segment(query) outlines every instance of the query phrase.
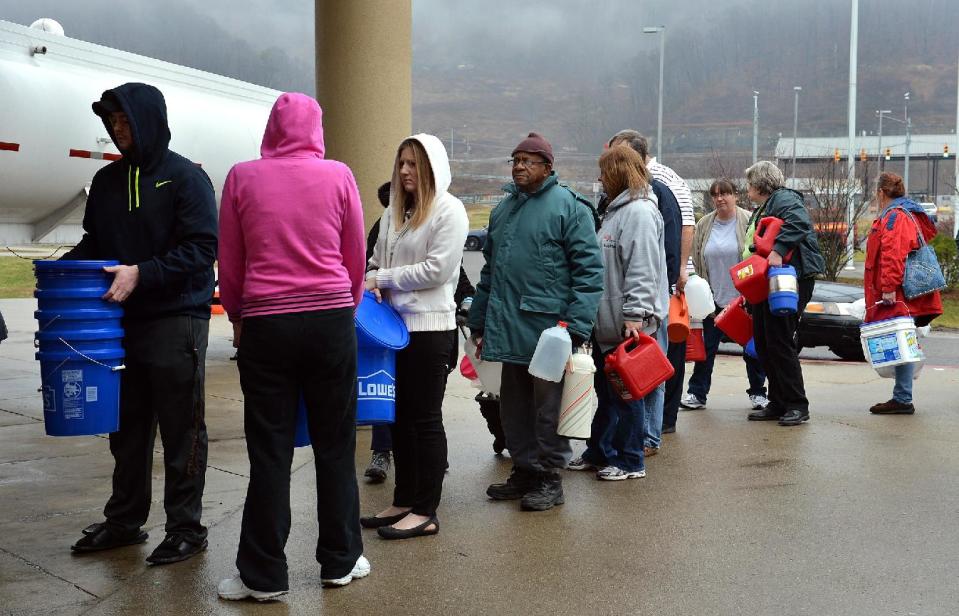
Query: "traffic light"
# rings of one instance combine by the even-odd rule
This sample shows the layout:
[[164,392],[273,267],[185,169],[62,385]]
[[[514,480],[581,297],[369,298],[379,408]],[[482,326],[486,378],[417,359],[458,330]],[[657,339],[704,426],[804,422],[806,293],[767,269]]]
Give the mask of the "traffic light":
[[887,160],[887,161],[891,159],[891,148],[886,148],[885,151],[885,160]]
[[860,152],[860,161],[865,162],[867,161],[867,155],[866,151],[863,147]]
[[943,158],[949,158],[950,153],[949,152],[949,148],[948,144],[945,144],[943,148]]
[[834,151],[834,160],[835,162],[839,162],[841,160],[841,156],[840,151],[837,147]]

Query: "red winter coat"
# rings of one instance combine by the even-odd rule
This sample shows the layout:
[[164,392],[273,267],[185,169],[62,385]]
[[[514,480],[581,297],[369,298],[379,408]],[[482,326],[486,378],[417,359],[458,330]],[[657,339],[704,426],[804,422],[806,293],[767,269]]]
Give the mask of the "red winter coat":
[[[870,309],[875,303],[881,301],[883,292],[895,291],[897,300],[904,302],[911,316],[924,318],[918,319],[920,323],[927,323],[942,313],[941,295],[938,291],[909,300],[904,298],[902,286],[906,258],[909,252],[919,247],[919,243],[916,226],[901,209],[889,209],[884,216],[874,221],[867,241],[864,280],[865,299],[867,308],[867,321],[879,320]],[[926,243],[930,242],[937,233],[935,227],[923,211],[910,208],[911,202],[904,200],[903,206],[908,209],[923,233]]]

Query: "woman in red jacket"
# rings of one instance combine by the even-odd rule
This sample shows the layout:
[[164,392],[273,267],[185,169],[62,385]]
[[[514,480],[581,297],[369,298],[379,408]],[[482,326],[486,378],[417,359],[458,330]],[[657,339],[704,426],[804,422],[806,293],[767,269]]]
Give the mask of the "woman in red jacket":
[[[902,285],[907,255],[920,246],[918,233],[922,233],[927,244],[936,234],[935,227],[920,205],[906,198],[902,178],[894,173],[884,172],[879,177],[877,196],[880,214],[873,223],[867,243],[864,282],[867,320],[877,320],[877,304],[898,308],[912,316],[918,326],[926,325],[942,312],[941,296],[938,291],[907,300],[904,295]],[[912,399],[913,362],[895,366],[895,384],[892,400],[871,406],[870,412],[874,414],[912,414],[915,410]]]

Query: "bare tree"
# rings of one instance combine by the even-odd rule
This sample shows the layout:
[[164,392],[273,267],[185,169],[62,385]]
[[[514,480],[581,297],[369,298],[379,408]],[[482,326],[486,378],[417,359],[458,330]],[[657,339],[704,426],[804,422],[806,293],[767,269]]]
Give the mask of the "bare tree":
[[852,181],[847,176],[845,163],[829,161],[820,165],[803,183],[803,191],[806,196],[806,205],[818,236],[820,250],[825,262],[824,278],[835,282],[847,261],[847,243],[849,224],[853,225],[854,247],[859,244],[858,222],[868,210],[870,202],[865,198],[869,191],[864,188],[869,185],[869,161],[860,163],[860,174]]

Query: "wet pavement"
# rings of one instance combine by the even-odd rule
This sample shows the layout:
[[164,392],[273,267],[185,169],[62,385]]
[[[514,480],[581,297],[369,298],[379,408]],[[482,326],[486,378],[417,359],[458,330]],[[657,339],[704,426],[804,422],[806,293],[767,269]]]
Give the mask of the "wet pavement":
[[[44,436],[37,361],[33,360],[31,300],[0,300],[12,337],[0,346],[0,614],[53,616],[83,614],[543,614],[794,615],[959,614],[959,398],[959,350],[936,366],[928,365],[916,387],[917,415],[870,417],[867,406],[890,397],[892,384],[863,364],[811,360],[803,363],[813,420],[797,429],[746,421],[745,374],[739,357],[719,356],[707,410],[681,413],[677,433],[666,436],[662,452],[647,461],[647,479],[600,483],[589,473],[565,473],[566,505],[544,513],[521,513],[516,503],[492,503],[485,498],[485,486],[508,475],[509,459],[495,457],[471,387],[457,374],[450,379],[445,408],[451,461],[440,511],[440,535],[391,543],[363,531],[373,574],[342,589],[320,590],[320,570],[313,557],[316,500],[310,451],[297,452],[293,475],[293,529],[287,548],[292,592],[273,604],[227,603],[216,599],[215,584],[232,573],[248,470],[242,424],[242,404],[226,319],[214,317],[207,369],[207,410],[211,445],[203,518],[210,528],[209,551],[187,562],[149,568],[143,560],[163,537],[162,464],[155,464],[154,503],[148,543],[96,555],[74,556],[69,549],[83,527],[100,520],[113,469],[106,439],[97,437],[56,438]],[[389,504],[392,486],[361,483],[362,510],[370,514]],[[368,461],[369,430],[359,430],[357,463],[360,473]]]

